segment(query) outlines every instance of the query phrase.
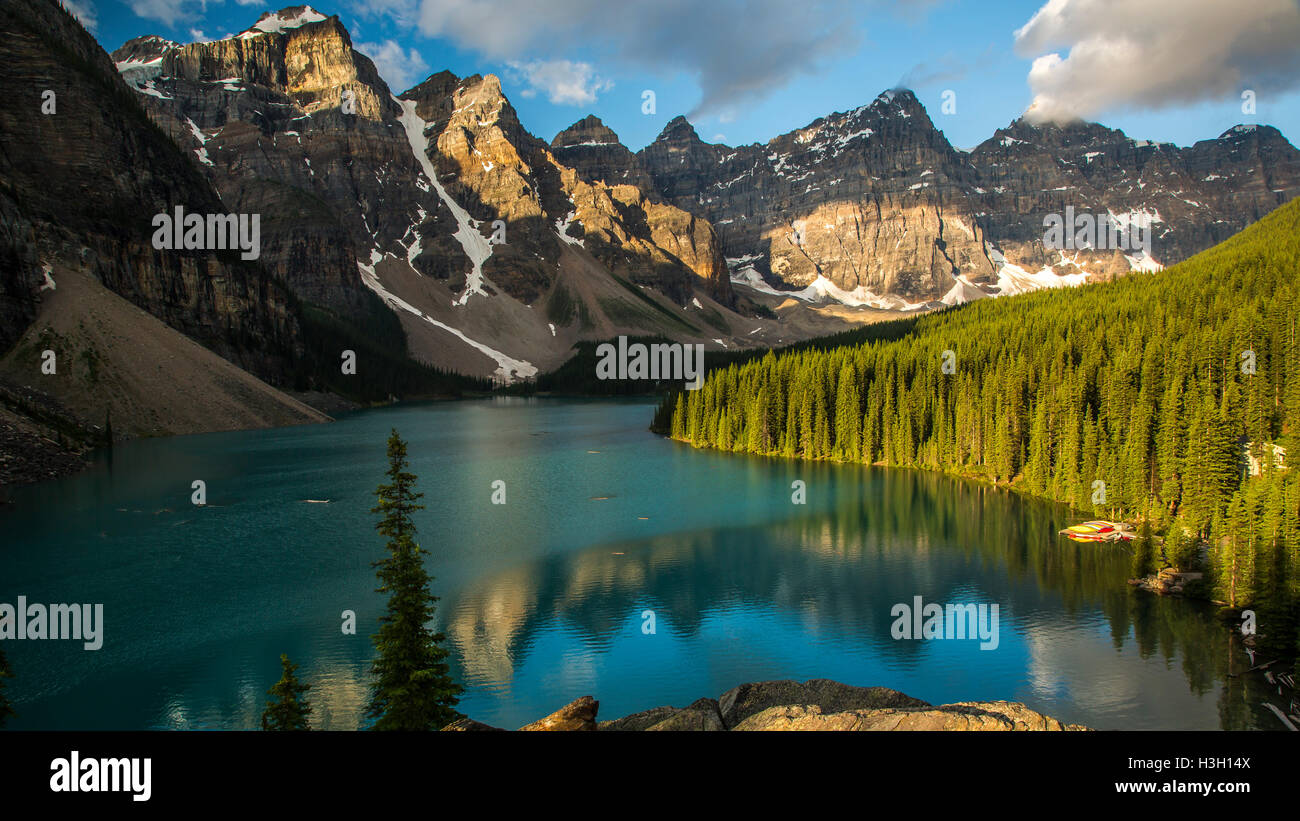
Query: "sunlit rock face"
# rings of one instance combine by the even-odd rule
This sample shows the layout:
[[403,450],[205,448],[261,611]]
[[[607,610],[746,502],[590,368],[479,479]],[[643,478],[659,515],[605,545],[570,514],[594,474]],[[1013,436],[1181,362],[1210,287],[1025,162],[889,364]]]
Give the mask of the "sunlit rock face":
[[[610,135],[582,120],[565,142],[597,144],[567,149],[566,158],[588,177],[642,180],[649,174],[654,194],[713,223],[727,257],[753,269],[779,287],[802,288],[820,281],[864,298],[892,296],[904,303],[945,302],[1104,279],[1174,263],[1225,239],[1300,192],[1300,155],[1275,128],[1242,126],[1188,148],[1137,140],[1094,123],[1034,124],[1020,118],[969,152],[953,149],[911,91],[888,91],[866,106],[828,116],[762,144],[734,147],[704,143],[684,117],[672,120],[655,141],[630,159],[606,144]],[[1103,247],[1061,248],[1045,242],[1044,218],[1069,208],[1122,226],[1138,219],[1151,228],[1151,249]]]
[[[345,314],[363,317],[369,292],[364,269],[387,257],[405,262],[416,274],[437,280],[462,306],[472,297],[503,294],[528,306],[545,297],[558,279],[562,249],[581,249],[616,276],[655,289],[684,306],[696,288],[729,302],[731,287],[719,246],[708,222],[662,203],[645,202],[638,190],[583,182],[523,127],[495,75],[462,78],[441,71],[397,97],[379,76],[369,58],[354,49],[348,31],[337,19],[304,6],[267,14],[255,26],[226,40],[179,45],[158,37],[136,38],[115,51],[113,58],[156,122],[192,155],[230,208],[264,213],[263,262],[302,297]],[[392,278],[386,287],[400,299],[419,301]],[[425,162],[439,179],[430,181]]]

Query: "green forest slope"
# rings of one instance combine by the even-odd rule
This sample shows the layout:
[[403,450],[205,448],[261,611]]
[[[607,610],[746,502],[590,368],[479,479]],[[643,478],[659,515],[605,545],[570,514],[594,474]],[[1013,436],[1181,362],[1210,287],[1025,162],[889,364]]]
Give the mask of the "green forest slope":
[[[1208,558],[1216,597],[1237,607],[1274,592],[1294,602],[1300,573],[1300,477],[1294,469],[1275,470],[1264,454],[1294,442],[1300,414],[1300,201],[1293,201],[1231,239],[1159,274],[1133,274],[1116,282],[981,301],[920,318],[905,337],[840,347],[783,352],[711,372],[701,390],[677,392],[665,400],[653,428],[699,447],[773,455],[931,468],[1004,484],[1104,516],[1148,521],[1165,535],[1162,563],[1189,570]],[[1250,456],[1264,467],[1259,476],[1248,470]]]

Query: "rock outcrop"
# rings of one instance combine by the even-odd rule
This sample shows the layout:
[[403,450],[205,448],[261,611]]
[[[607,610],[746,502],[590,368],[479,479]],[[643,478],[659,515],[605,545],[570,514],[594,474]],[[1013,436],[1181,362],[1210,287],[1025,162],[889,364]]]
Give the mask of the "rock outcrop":
[[735,727],[750,717],[770,708],[788,705],[799,705],[818,708],[822,713],[834,713],[856,709],[904,709],[929,707],[925,702],[884,687],[857,687],[830,680],[817,679],[804,682],[784,680],[742,684],[718,698],[723,720],[727,727]]
[[935,708],[889,709],[855,709],[827,712],[814,705],[796,705],[772,707],[755,714],[731,728],[735,731],[1056,731],[1088,729],[1079,725],[1067,725],[1029,709],[1021,703],[991,702],[950,704]]
[[520,728],[520,731],[593,731],[597,729],[595,718],[600,704],[590,696],[584,696],[569,704],[552,714],[544,718]]
[[[1080,725],[1066,724],[1014,702],[962,702],[936,707],[888,688],[854,686],[821,679],[802,682],[784,680],[743,684],[723,694],[719,699],[702,698],[683,708],[659,707],[597,724],[595,719],[598,702],[586,695],[547,717],[520,730],[685,731],[875,731],[898,730],[923,731],[1039,731],[1088,730]],[[497,729],[466,718],[445,727],[445,731],[488,730]]]

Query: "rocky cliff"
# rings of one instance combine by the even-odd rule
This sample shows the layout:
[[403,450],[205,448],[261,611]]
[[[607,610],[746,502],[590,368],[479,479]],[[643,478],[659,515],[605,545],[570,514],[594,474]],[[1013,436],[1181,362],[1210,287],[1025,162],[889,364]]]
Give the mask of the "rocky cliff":
[[[1066,724],[1014,702],[960,702],[936,707],[888,688],[852,686],[829,680],[773,681],[743,684],[714,699],[704,697],[683,708],[659,707],[609,721],[596,721],[599,702],[586,695],[546,717],[519,729],[523,731],[935,731],[1076,731],[1089,729],[1080,725]],[[466,717],[446,727],[445,731],[499,730]]]
[[263,259],[300,297],[354,317],[364,315],[366,297],[376,293],[400,316],[414,356],[445,368],[514,379],[560,364],[575,340],[624,330],[694,339],[717,337],[720,330],[687,310],[699,293],[725,310],[733,303],[729,274],[713,229],[705,220],[647,196],[636,186],[584,181],[523,127],[494,75],[459,78],[443,71],[395,96],[338,21],[307,6],[267,14],[249,30],[223,40],[182,45],[152,36],[133,39],[113,53],[118,68],[162,128],[195,157],[228,207],[265,213]]
[[[684,117],[672,120],[653,143],[633,156],[600,121],[586,118],[555,137],[555,151],[587,179],[623,180],[713,223],[737,281],[760,290],[783,289],[805,299],[902,309],[1091,281],[1169,265],[1215,244],[1300,193],[1300,153],[1273,127],[1245,125],[1188,148],[1137,140],[1095,123],[1035,124],[1020,118],[970,152],[954,150],[910,91],[896,89],[853,111],[833,114],[762,144],[736,147],[704,143]],[[1151,227],[1151,253],[1138,249],[1044,247],[1044,217],[1065,214],[1068,208],[1124,229],[1135,223]]]
[[957,274],[976,282],[992,282],[995,271],[984,249],[982,230],[973,218],[974,171],[933,126],[921,105],[909,91],[882,95],[869,105],[815,121],[805,128],[777,137],[766,144],[735,148],[703,143],[685,118],[676,118],[638,156],[653,178],[657,191],[670,202],[710,219],[721,236],[726,255],[793,289],[828,284],[849,293],[848,300],[889,308],[940,298],[953,287]]
[[257,265],[241,260],[238,251],[159,251],[152,246],[153,216],[181,207],[188,213],[223,214],[227,210],[192,160],[182,155],[168,138],[153,125],[102,49],[61,6],[47,0],[13,0],[0,7],[0,78],[8,92],[0,97],[0,130],[9,137],[0,160],[0,351],[8,349],[37,315],[44,293],[56,287],[50,272],[57,267],[80,272],[230,360],[274,382],[289,380],[294,359],[301,353],[298,325],[286,293]]

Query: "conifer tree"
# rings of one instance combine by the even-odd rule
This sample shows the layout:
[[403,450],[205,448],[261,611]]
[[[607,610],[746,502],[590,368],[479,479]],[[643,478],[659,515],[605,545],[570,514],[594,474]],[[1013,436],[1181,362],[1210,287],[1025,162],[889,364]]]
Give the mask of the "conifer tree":
[[1131,568],[1131,578],[1143,578],[1155,573],[1154,547],[1150,519],[1144,519],[1138,535],[1132,542],[1133,554]]
[[313,711],[305,696],[312,686],[300,683],[296,675],[297,665],[292,663],[286,654],[281,654],[282,675],[280,679],[267,693],[272,698],[267,701],[262,717],[262,729],[270,731],[309,731],[308,717]]
[[1180,522],[1175,521],[1170,526],[1165,538],[1164,551],[1168,564],[1181,572],[1193,571],[1196,557],[1196,545],[1190,537]]
[[424,508],[416,502],[424,495],[414,490],[417,476],[407,471],[407,447],[394,428],[387,443],[388,481],[377,488],[378,505],[371,511],[382,516],[376,528],[386,538],[389,555],[375,564],[381,585],[377,590],[390,596],[379,632],[373,638],[378,653],[372,668],[373,688],[368,712],[374,730],[437,730],[460,717],[454,709],[462,689],[450,676],[444,635],[429,629],[438,599],[430,591],[431,578],[424,566],[424,553],[415,540],[414,512]]

